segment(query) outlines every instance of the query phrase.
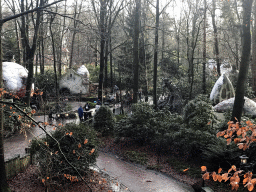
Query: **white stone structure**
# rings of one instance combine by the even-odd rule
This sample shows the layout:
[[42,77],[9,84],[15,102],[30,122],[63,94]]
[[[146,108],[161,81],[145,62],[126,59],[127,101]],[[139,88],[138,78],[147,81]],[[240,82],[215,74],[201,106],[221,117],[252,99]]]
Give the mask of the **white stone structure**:
[[64,74],[61,78],[59,83],[59,87],[60,93],[66,94],[64,93],[71,94],[88,94],[89,92],[89,73],[85,66],[84,65],[80,71],[81,66],[78,70],[79,73],[75,72],[73,69],[68,69],[66,74]]

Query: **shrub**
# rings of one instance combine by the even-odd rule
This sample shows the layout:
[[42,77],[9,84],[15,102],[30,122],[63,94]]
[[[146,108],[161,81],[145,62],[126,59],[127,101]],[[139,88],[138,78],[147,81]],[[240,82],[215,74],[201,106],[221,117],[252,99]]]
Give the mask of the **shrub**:
[[117,122],[115,125],[115,130],[117,138],[118,137],[128,137],[138,142],[143,144],[146,141],[150,140],[154,137],[155,133],[155,131],[151,125],[150,124],[150,119],[153,117],[154,113],[153,107],[146,103],[138,103],[140,104],[136,104],[132,105],[132,114],[129,116],[125,117]]
[[172,136],[174,146],[180,148],[183,153],[188,153],[191,158],[200,155],[203,149],[205,149],[207,145],[212,143],[215,138],[216,130],[212,125],[216,118],[212,110],[211,104],[208,98],[204,95],[198,95],[198,97],[188,102],[184,109],[183,116],[184,125],[180,127],[179,131],[174,132]]
[[59,128],[51,135],[60,143],[60,147],[63,153],[62,155],[58,146],[55,141],[48,136],[39,140],[33,140],[31,146],[31,153],[35,155],[36,161],[39,162],[40,170],[43,178],[49,177],[50,174],[52,177],[60,175],[68,174],[74,176],[78,175],[76,171],[68,164],[63,155],[64,154],[68,161],[80,172],[84,174],[88,171],[90,165],[96,162],[97,154],[98,156],[97,150],[98,142],[96,139],[96,132],[92,128],[85,124],[76,125],[74,124],[67,124],[65,127]]
[[211,121],[211,122],[215,121],[216,118],[213,112],[210,100],[208,99],[206,95],[198,95],[196,98],[188,102],[183,111],[183,119],[184,121],[187,125],[187,127],[190,127],[194,129],[207,130],[208,128],[207,123]]
[[204,161],[209,164],[209,168],[215,170],[221,167],[224,169],[229,169],[231,164],[232,166],[233,164],[238,165],[240,160],[239,157],[241,154],[236,144],[234,143],[227,145],[227,143],[225,139],[223,138],[216,138],[215,136],[215,139],[213,143],[208,145],[207,146],[203,151],[203,153]]
[[95,130],[99,132],[104,136],[111,134],[113,132],[115,120],[114,121],[114,116],[111,110],[108,106],[101,106],[97,112],[96,113],[94,117],[94,125],[93,125]]

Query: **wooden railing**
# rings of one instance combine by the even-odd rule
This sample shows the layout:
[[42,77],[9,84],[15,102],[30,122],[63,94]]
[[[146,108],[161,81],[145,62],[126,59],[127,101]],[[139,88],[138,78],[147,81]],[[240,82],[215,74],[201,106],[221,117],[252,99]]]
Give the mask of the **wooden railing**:
[[31,158],[29,154],[23,157],[20,157],[20,155],[16,155],[15,157],[11,159],[6,161],[5,163],[6,173],[7,179],[9,179],[14,176],[23,171],[31,164]]

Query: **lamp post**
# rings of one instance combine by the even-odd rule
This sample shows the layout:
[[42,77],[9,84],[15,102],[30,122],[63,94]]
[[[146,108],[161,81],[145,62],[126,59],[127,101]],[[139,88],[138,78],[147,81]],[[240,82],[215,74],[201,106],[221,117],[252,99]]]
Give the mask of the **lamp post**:
[[251,165],[249,163],[248,165],[248,161],[247,163],[249,157],[245,156],[247,155],[241,155],[243,156],[239,156],[240,160],[241,160],[240,164],[240,168],[243,169],[244,169],[245,172],[248,172],[250,169]]
[[249,158],[245,155],[240,156],[239,157],[241,160],[241,165],[246,165],[247,163],[247,159]]

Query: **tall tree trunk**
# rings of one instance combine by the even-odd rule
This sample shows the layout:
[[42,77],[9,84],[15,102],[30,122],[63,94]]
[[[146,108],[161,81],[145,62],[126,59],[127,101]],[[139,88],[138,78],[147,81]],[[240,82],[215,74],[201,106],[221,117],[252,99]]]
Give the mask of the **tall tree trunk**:
[[242,53],[240,67],[237,84],[234,105],[232,113],[232,117],[231,120],[235,122],[238,120],[240,122],[242,114],[244,103],[245,83],[248,71],[250,57],[251,45],[250,23],[252,4],[253,0],[244,0],[243,5],[243,38]]
[[56,97],[57,97],[56,99],[57,103],[59,102],[59,98],[58,85],[57,70],[56,54],[55,47],[54,35],[52,31],[52,24],[54,20],[55,16],[51,16],[50,21],[50,28],[49,26],[50,32],[52,43],[52,49],[53,53],[54,65],[54,71],[55,79]]
[[107,88],[108,86],[108,62],[107,64],[108,60],[108,52],[109,40],[107,36],[106,40],[105,45],[106,43],[105,48],[105,55],[104,60],[105,60],[104,64],[105,62],[104,67],[105,71],[104,82],[104,87]]
[[134,32],[134,37],[133,44],[134,42],[133,52],[133,56],[134,74],[134,78],[133,95],[133,103],[137,103],[138,86],[139,80],[139,35],[140,19],[141,1],[142,0],[136,0],[136,8],[135,15]]
[[206,94],[206,0],[204,0],[204,22],[203,37],[203,87],[202,85],[203,94]]
[[213,9],[212,12],[212,21],[214,36],[214,37],[215,53],[217,65],[217,72],[219,76],[221,75],[220,66],[219,51],[218,39],[218,35],[216,23],[215,18],[216,2],[216,0],[212,0]]
[[99,26],[100,32],[100,65],[99,80],[98,97],[99,100],[102,101],[103,85],[103,81],[104,73],[103,75],[104,69],[104,56],[105,38],[105,24],[106,6],[106,1],[104,0],[100,0],[101,5],[100,10],[100,28]]
[[[251,63],[252,71],[252,84],[253,88],[252,86],[254,92],[256,93],[256,19],[254,19],[254,23],[252,37],[252,65]],[[253,15],[254,13],[254,18],[256,18],[256,3],[254,3],[254,8]]]
[[157,67],[158,57],[157,59],[158,53],[158,37],[159,21],[159,0],[157,0],[156,3],[156,22],[155,33],[155,37],[154,54],[154,67],[153,84],[153,103],[156,110],[157,108]]
[[[6,172],[5,168],[4,153],[4,146],[3,137],[4,129],[3,124],[4,120],[3,111],[3,106],[4,105],[0,104],[0,142],[0,192],[6,192],[10,191],[10,190],[7,183]],[[0,21],[0,89],[4,88],[3,87],[3,80],[2,61],[2,54],[3,56],[2,49],[2,39],[1,41],[2,33],[2,24]],[[1,0],[0,1],[0,19],[2,19],[2,7]],[[1,93],[0,98],[1,101],[3,98]]]
[[111,40],[112,42],[111,34],[110,32],[109,37],[109,42],[110,56],[110,86],[112,90],[113,88],[113,61],[112,48],[112,44]]

